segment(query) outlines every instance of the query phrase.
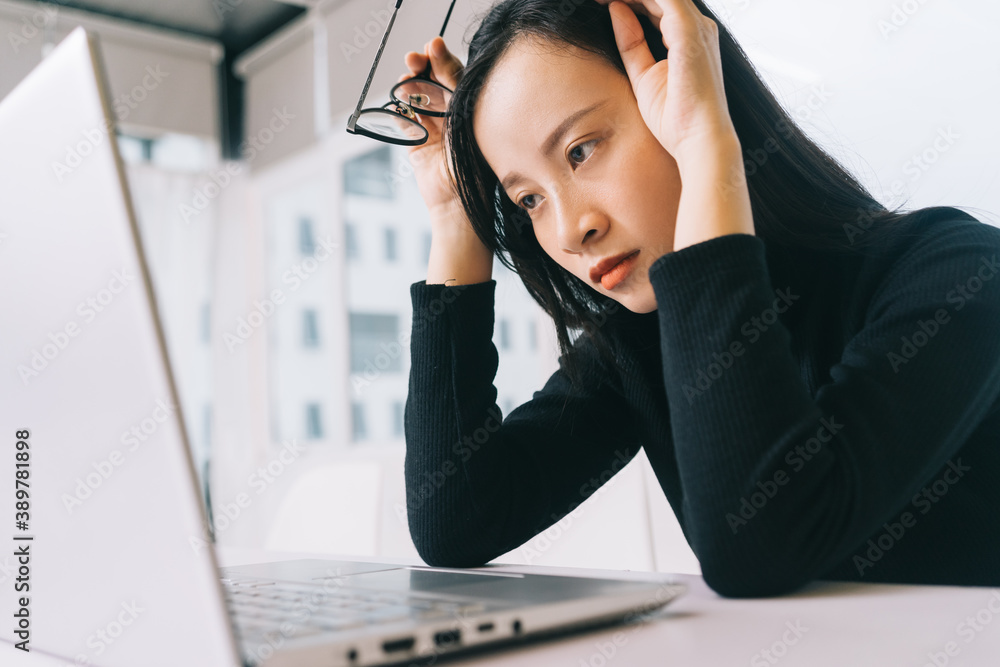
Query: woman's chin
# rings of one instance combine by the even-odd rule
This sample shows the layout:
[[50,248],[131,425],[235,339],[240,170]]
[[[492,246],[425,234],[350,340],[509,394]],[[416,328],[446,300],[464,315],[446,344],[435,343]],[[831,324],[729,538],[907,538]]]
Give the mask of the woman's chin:
[[629,293],[618,295],[612,295],[613,298],[630,311],[637,314],[643,314],[655,311],[658,307],[651,287],[648,283],[641,289],[634,290]]

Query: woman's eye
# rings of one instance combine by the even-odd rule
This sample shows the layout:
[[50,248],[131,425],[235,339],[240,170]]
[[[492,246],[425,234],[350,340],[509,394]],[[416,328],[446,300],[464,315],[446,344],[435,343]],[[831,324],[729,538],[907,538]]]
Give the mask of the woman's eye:
[[581,150],[583,147],[594,144],[598,141],[598,139],[595,139],[579,144],[571,149],[569,152],[570,157],[575,159],[579,162],[583,162],[586,158],[585,156],[577,159],[574,154],[579,155]]
[[[595,144],[601,140],[598,138],[578,144],[569,151],[569,155],[578,163],[585,161],[590,152],[584,151],[584,147],[590,146],[591,153]],[[526,201],[529,203],[535,201],[532,199],[538,195],[524,195],[516,204],[528,211],[533,210],[536,204],[530,205],[526,205]],[[575,156],[587,153],[579,158]]]
[[537,195],[529,195],[522,197],[518,203],[518,205],[525,209],[530,211],[534,207],[529,207],[525,205],[525,202]]

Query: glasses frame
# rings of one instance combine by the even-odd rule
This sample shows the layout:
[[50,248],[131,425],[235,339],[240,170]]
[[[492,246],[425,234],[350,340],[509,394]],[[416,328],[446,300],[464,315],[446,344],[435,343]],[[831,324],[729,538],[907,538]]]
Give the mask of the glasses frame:
[[[432,69],[430,59],[422,72],[396,84],[390,92],[391,100],[380,107],[361,108],[364,102],[398,11],[403,0],[397,0],[396,4],[385,31],[355,110],[348,121],[346,130],[348,133],[365,136],[383,142],[398,145],[411,146],[420,145],[426,142],[429,136],[426,127],[415,118],[417,113],[427,116],[442,117],[451,115],[450,111],[441,112],[426,110],[416,111],[409,105],[396,95],[396,91],[402,86],[418,79],[422,79],[451,93],[455,92],[438,82],[431,80],[430,75]],[[356,126],[358,118],[365,112],[393,113],[403,116],[421,128],[423,135],[418,139],[400,139],[386,136]],[[452,0],[439,34],[442,39],[456,0]]]

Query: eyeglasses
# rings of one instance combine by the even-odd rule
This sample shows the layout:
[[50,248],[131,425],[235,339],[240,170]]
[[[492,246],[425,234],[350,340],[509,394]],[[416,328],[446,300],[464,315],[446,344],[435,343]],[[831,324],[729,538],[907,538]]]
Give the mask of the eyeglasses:
[[[428,116],[443,117],[451,114],[447,109],[452,95],[452,90],[430,79],[431,67],[430,58],[422,72],[395,85],[391,92],[391,100],[381,107],[361,109],[402,0],[396,0],[396,4],[376,54],[375,59],[355,110],[347,124],[347,132],[394,144],[411,146],[426,143],[428,136],[427,129],[416,119],[416,112]],[[442,38],[456,0],[452,0],[439,34]]]

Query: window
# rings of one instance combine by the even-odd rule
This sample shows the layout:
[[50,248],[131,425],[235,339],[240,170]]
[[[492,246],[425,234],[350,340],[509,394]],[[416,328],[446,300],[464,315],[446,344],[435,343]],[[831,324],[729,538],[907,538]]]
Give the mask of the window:
[[499,320],[499,340],[501,349],[506,350],[510,348],[509,324],[507,319],[504,318]]
[[404,433],[403,425],[404,407],[404,403],[400,401],[395,401],[393,404],[393,435],[396,437],[403,437]]
[[155,140],[149,138],[117,133],[116,131],[116,136],[119,150],[123,160],[128,163],[149,163],[153,160],[154,144]]
[[319,347],[319,342],[317,316],[317,312],[313,309],[307,309],[303,311],[303,347],[310,348],[314,348]]
[[384,228],[385,259],[388,261],[396,261],[396,230],[390,227]]
[[153,154],[154,140],[149,138],[139,138],[142,152],[142,160],[145,162],[150,162],[153,158]]
[[321,415],[321,406],[317,403],[310,403],[306,405],[306,436],[310,439],[319,439],[323,437],[323,431]]
[[367,434],[365,421],[364,406],[360,403],[352,403],[352,436],[354,441],[360,441],[367,438]]
[[313,224],[310,218],[305,217],[299,218],[299,248],[302,255],[313,255],[315,252],[315,238],[313,230]]
[[[313,173],[307,177],[297,176],[278,186],[261,190],[261,205],[268,278],[265,290],[255,300],[270,300],[270,304],[259,303],[253,307],[251,328],[255,337],[265,330],[268,340],[265,359],[266,381],[261,389],[268,402],[269,439],[274,443],[296,439],[306,442],[306,433],[315,426],[325,443],[343,428],[345,441],[349,439],[347,402],[333,378],[346,371],[346,350],[339,351],[333,343],[337,325],[346,329],[346,314],[326,282],[341,269],[330,267],[336,260],[319,258],[327,238],[341,235],[329,233],[326,221],[335,218],[324,201],[330,187],[328,174]],[[302,256],[303,240],[311,236],[315,245],[315,254]],[[275,290],[284,295],[283,306],[274,301]],[[223,324],[213,324],[215,338],[219,337]],[[314,416],[309,416],[310,404],[319,405]],[[290,274],[298,280],[289,281]]]
[[353,224],[345,223],[345,231],[346,255],[348,259],[356,259],[360,258],[360,254],[357,237],[356,228]]
[[402,347],[398,341],[398,316],[386,314],[349,313],[350,325],[351,372],[364,372],[371,367],[380,371],[397,372],[401,371],[401,359]]
[[390,151],[387,145],[348,161],[344,165],[344,193],[377,198],[392,199]]

